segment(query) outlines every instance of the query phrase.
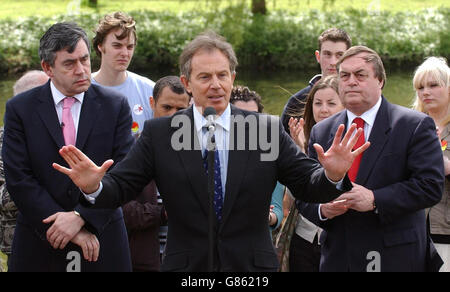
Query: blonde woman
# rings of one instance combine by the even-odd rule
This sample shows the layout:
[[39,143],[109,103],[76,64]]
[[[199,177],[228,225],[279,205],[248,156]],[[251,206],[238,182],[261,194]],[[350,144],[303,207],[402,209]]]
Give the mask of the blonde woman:
[[433,207],[429,210],[430,230],[431,236],[440,255],[445,262],[440,271],[450,272],[450,183],[448,180],[450,177],[450,149],[448,143],[450,143],[450,69],[445,59],[436,57],[430,57],[422,64],[416,70],[413,81],[413,85],[416,91],[416,96],[414,108],[429,115],[434,121],[437,127],[438,135],[441,140],[446,178],[444,192],[441,202]]

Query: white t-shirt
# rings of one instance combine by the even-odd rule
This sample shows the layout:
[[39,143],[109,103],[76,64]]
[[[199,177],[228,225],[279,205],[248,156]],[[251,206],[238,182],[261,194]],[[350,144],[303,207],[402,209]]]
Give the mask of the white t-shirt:
[[133,120],[132,129],[131,128],[132,134],[136,139],[141,134],[146,120],[153,118],[153,112],[150,106],[149,98],[153,95],[153,88],[155,84],[152,80],[129,71],[126,71],[127,75],[127,79],[122,84],[115,86],[105,86],[100,84],[92,77],[92,84],[94,84],[118,91],[126,97],[131,110]]

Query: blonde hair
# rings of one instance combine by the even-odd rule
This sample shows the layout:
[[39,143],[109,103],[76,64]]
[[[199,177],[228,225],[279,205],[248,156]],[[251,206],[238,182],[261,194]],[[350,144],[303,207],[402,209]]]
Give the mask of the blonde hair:
[[[429,57],[416,69],[413,80],[413,86],[416,92],[415,100],[413,104],[413,108],[418,111],[426,113],[424,109],[423,105],[417,93],[420,87],[424,86],[426,81],[430,79],[438,83],[440,87],[450,87],[450,69],[447,63],[445,58],[439,57]],[[450,112],[445,119],[445,124],[448,124],[450,121]]]

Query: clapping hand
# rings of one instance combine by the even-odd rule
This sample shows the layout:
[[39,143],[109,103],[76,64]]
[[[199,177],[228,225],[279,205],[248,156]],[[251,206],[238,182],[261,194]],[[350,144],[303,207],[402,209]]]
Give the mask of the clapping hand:
[[304,153],[305,151],[305,145],[304,126],[305,122],[303,118],[299,120],[292,117],[291,117],[289,121],[289,125],[290,135],[291,137],[297,145],[301,148]]

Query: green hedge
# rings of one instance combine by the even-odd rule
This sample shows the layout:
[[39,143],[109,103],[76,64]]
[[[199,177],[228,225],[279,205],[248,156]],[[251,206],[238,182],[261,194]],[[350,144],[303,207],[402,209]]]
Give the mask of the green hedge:
[[[376,50],[382,57],[388,67],[402,66],[414,66],[423,61],[424,57],[432,55],[450,57],[450,9],[446,8],[424,10],[416,12],[404,12],[398,13],[349,10],[341,12],[322,12],[314,10],[299,14],[282,11],[273,12],[266,16],[253,16],[249,10],[243,6],[235,6],[220,12],[191,12],[180,14],[166,12],[136,11],[129,13],[137,20],[138,36],[139,40],[131,70],[141,71],[155,69],[164,70],[176,69],[179,55],[185,45],[197,34],[207,29],[212,29],[225,36],[233,45],[237,54],[241,67],[256,68],[263,70],[290,69],[307,69],[318,68],[312,55],[317,46],[317,36],[325,29],[333,26],[342,28],[350,34],[354,44],[364,44]],[[50,25],[58,21],[75,21],[86,30],[92,39],[93,30],[102,14],[82,14],[80,15],[63,15],[50,18],[32,17],[15,21],[0,21],[0,74],[12,74],[40,66],[37,52],[39,38]],[[98,64],[98,60],[93,53],[94,64]]]

